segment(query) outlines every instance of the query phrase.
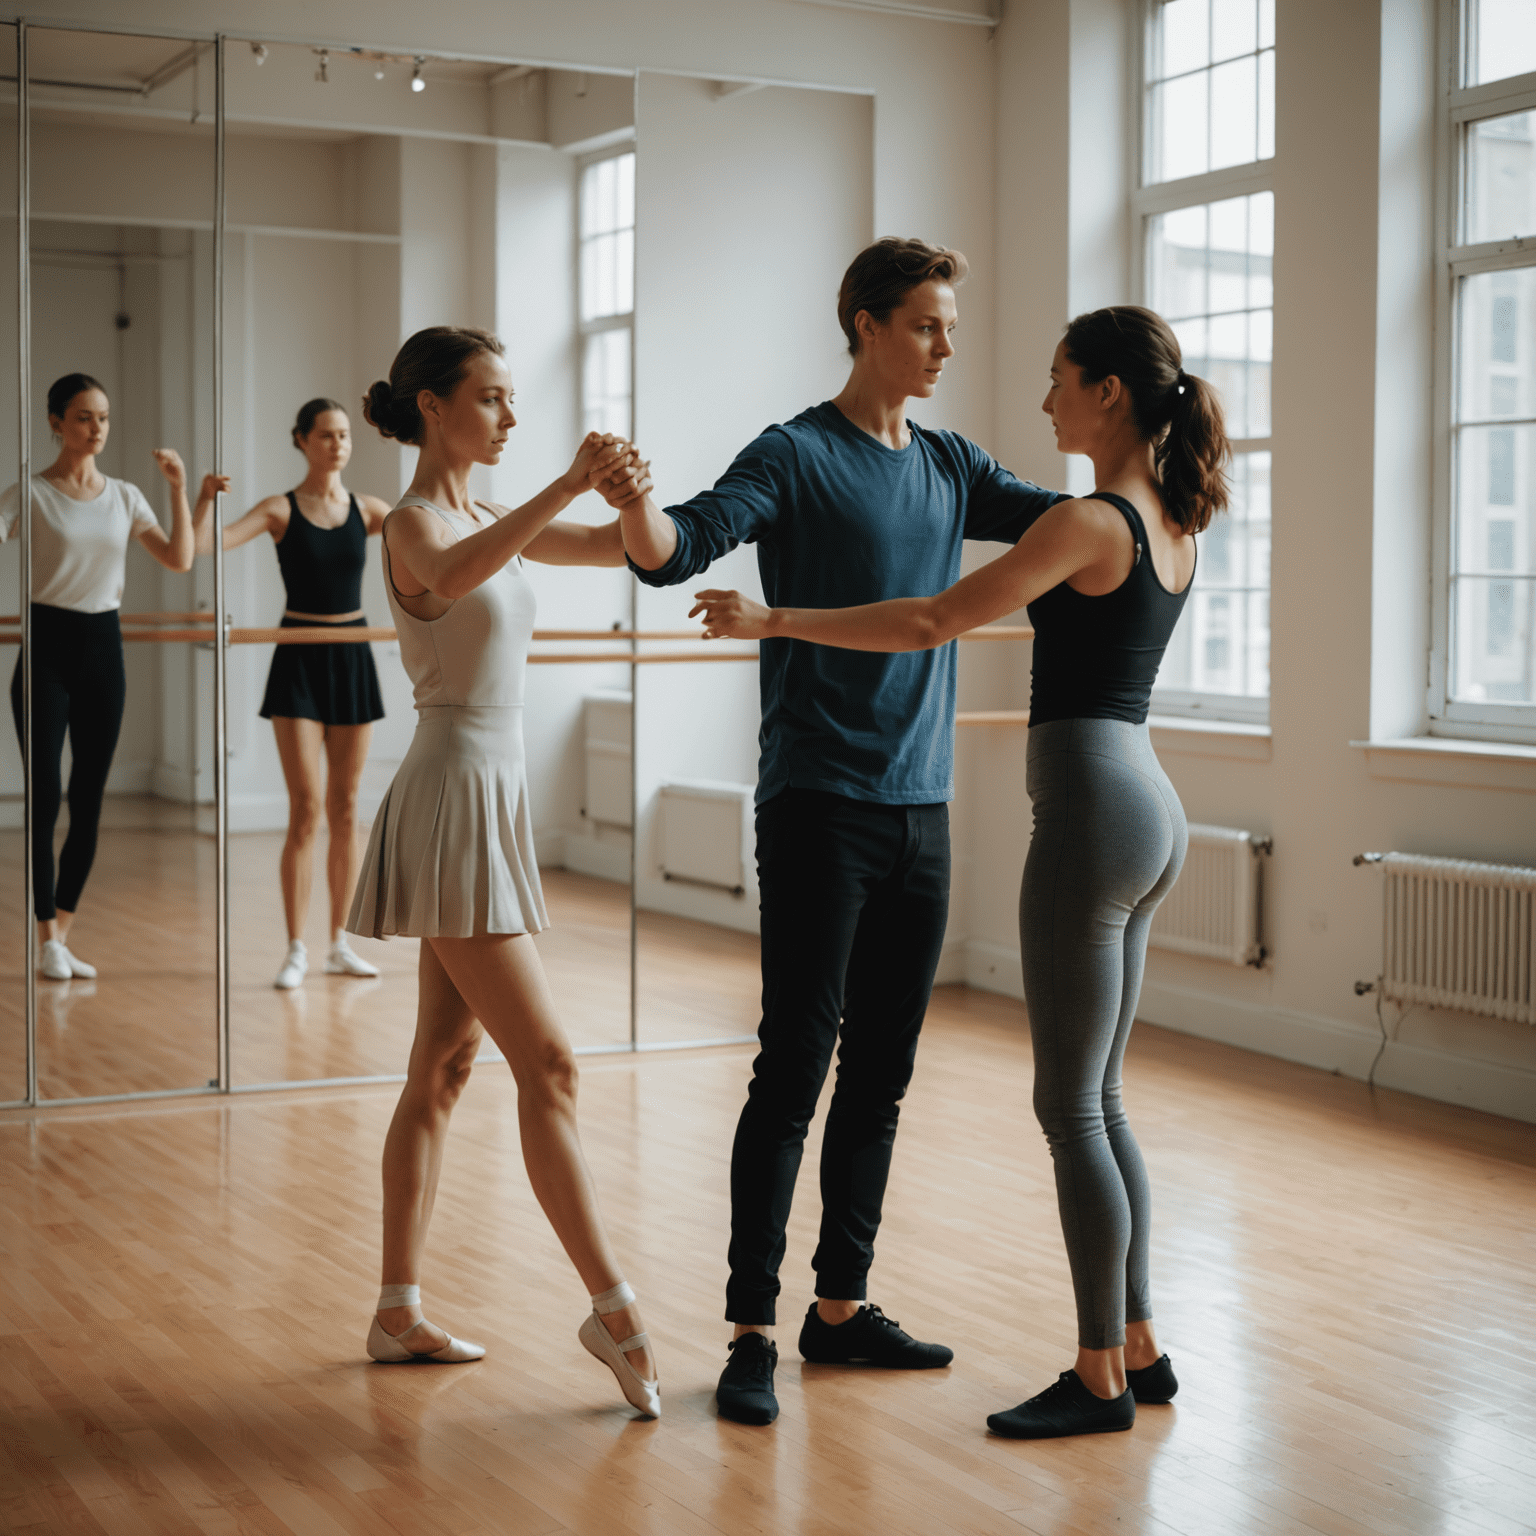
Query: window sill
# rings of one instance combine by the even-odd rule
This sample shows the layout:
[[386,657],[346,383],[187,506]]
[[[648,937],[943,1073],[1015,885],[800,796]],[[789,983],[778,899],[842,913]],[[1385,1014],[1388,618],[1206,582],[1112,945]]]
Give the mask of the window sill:
[[1425,737],[1350,742],[1351,747],[1364,751],[1370,776],[1378,779],[1458,787],[1485,788],[1536,793],[1536,745]]
[[1272,757],[1272,734],[1268,724],[1153,714],[1148,715],[1148,724],[1154,749],[1160,754],[1169,753],[1180,755],[1268,762]]

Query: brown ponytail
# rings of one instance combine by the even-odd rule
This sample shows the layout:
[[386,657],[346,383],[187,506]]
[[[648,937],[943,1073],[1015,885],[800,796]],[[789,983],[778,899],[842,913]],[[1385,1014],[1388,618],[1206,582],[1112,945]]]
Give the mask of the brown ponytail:
[[1154,458],[1166,511],[1186,532],[1199,533],[1229,504],[1229,486],[1226,471],[1231,455],[1220,398],[1208,381],[1183,371],[1180,345],[1166,321],[1152,311],[1138,306],[1113,306],[1079,316],[1065,328],[1065,346],[1068,359],[1081,368],[1084,383],[1097,383],[1111,376],[1118,377],[1130,397],[1136,425],[1144,441],[1155,443]]
[[363,415],[383,436],[420,447],[423,439],[423,422],[417,398],[423,389],[444,400],[452,394],[475,357],[487,352],[504,357],[503,343],[490,332],[470,327],[438,326],[417,331],[402,345],[391,366],[389,380],[373,382],[363,398]]

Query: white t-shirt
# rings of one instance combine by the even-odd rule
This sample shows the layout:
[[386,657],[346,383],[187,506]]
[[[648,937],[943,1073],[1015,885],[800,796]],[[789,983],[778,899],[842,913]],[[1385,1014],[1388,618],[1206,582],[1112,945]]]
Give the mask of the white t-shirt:
[[[128,543],[159,523],[143,493],[132,483],[107,477],[102,492],[91,501],[75,501],[38,474],[32,477],[32,602],[91,614],[118,609],[122,599]],[[0,493],[0,540],[19,536],[20,497],[18,484]]]

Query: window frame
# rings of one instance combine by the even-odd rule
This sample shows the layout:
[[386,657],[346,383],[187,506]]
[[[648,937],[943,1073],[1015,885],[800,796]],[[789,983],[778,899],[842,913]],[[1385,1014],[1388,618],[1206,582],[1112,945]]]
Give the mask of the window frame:
[[625,312],[589,320],[583,319],[583,250],[585,238],[582,227],[582,182],[589,168],[600,163],[629,155],[636,156],[636,171],[638,177],[638,157],[634,139],[626,139],[577,157],[575,171],[575,194],[573,200],[575,281],[574,292],[577,355],[576,364],[577,416],[585,435],[587,402],[586,377],[587,341],[593,334],[622,330],[629,332],[629,436],[634,435],[636,361],[635,354],[635,316],[633,282],[631,286],[631,308]]
[[[1153,93],[1147,74],[1157,10],[1164,0],[1140,0],[1131,85],[1135,94],[1132,113],[1135,173],[1130,198],[1130,268],[1133,303],[1148,305],[1148,253],[1151,220],[1158,215],[1256,193],[1274,193],[1276,156],[1174,180],[1151,183],[1146,182]],[[1152,714],[1268,725],[1271,693],[1260,696],[1217,693],[1154,686],[1151,702]],[[1274,452],[1272,435],[1231,440],[1232,453],[1269,452],[1273,487]],[[1273,633],[1273,586],[1271,581],[1271,637]],[[1271,489],[1271,527],[1274,519],[1274,501]]]
[[1465,176],[1467,130],[1472,123],[1522,110],[1536,111],[1536,71],[1471,87],[1462,85],[1463,62],[1469,52],[1470,8],[1463,0],[1439,0],[1436,80],[1434,390],[1431,640],[1427,697],[1428,735],[1464,739],[1536,744],[1536,704],[1455,701],[1451,696],[1452,634],[1452,543],[1455,531],[1455,495],[1458,338],[1456,301],[1459,279],[1482,273],[1536,268],[1536,235],[1476,243],[1461,242],[1461,192]]

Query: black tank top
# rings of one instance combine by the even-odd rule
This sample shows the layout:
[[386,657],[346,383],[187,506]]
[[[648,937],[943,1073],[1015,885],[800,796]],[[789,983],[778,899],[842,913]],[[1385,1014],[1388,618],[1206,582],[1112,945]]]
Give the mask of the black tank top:
[[367,531],[355,496],[350,496],[347,521],[335,529],[320,528],[301,515],[294,492],[287,493],[291,516],[284,537],[275,545],[286,590],[286,607],[295,612],[322,615],[353,613],[361,608],[361,585],[367,559]]
[[1113,493],[1095,492],[1083,499],[1099,499],[1116,507],[1126,517],[1135,541],[1136,556],[1130,575],[1116,590],[1097,596],[1084,596],[1064,581],[1029,605],[1027,611],[1034,630],[1030,726],[1066,718],[1109,718],[1140,724],[1147,718],[1151,690],[1165,650],[1187,598],[1189,585],[1176,594],[1165,589],[1155,571],[1142,518],[1131,502]]

